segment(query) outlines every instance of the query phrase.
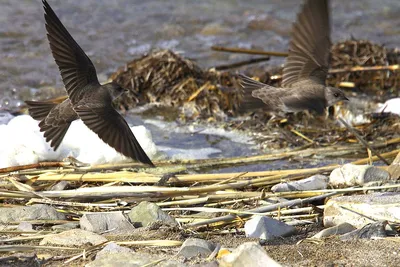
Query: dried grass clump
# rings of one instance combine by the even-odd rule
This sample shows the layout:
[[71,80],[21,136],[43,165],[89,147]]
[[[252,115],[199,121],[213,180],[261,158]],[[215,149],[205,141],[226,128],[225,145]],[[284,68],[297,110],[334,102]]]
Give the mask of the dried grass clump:
[[182,109],[185,116],[191,118],[216,116],[220,115],[224,116],[225,112],[234,109],[238,102],[237,98],[238,94],[235,78],[228,74],[211,71],[204,71],[193,61],[184,58],[168,50],[161,50],[149,54],[128,63],[124,68],[119,70],[111,76],[111,79],[129,89],[133,94],[128,95],[120,100],[119,104],[124,106],[127,109],[134,107],[138,103],[147,103],[156,102]]
[[[335,86],[339,86],[340,82],[353,82],[357,88],[364,89],[371,89],[375,90],[396,88],[399,84],[400,78],[399,72],[395,70],[399,68],[394,65],[391,69],[389,66],[398,64],[398,58],[395,51],[388,52],[386,48],[382,45],[374,44],[372,42],[365,40],[348,40],[334,44],[331,49],[331,65],[330,76],[328,79],[328,83]],[[372,66],[381,67],[379,68],[367,68]]]

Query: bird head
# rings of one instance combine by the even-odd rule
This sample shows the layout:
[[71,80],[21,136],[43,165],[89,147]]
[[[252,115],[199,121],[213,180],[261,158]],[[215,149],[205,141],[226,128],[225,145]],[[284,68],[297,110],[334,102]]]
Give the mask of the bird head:
[[349,100],[345,95],[343,91],[337,88],[333,87],[326,87],[325,90],[325,98],[329,107],[340,101],[344,100],[348,101]]
[[109,94],[111,95],[112,99],[113,100],[114,100],[120,96],[124,93],[125,93],[129,90],[123,88],[119,85],[115,83],[109,83],[107,89],[108,87]]

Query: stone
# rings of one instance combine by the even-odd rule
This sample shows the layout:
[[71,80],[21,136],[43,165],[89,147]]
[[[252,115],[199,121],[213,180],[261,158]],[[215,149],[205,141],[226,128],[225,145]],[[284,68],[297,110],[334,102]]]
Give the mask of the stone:
[[369,165],[354,165],[349,163],[342,166],[333,170],[330,175],[329,180],[329,184],[334,187],[352,186],[361,185],[374,181],[386,181],[390,179],[390,174],[386,171],[377,167]]
[[43,204],[37,204],[30,206],[19,207],[7,208],[0,208],[0,223],[5,224],[13,222],[29,221],[36,220],[65,220],[66,216],[62,213],[58,212],[56,209],[51,206]]
[[161,208],[155,204],[147,201],[143,201],[133,208],[131,210],[128,214],[130,220],[135,227],[145,227],[158,221],[161,221],[163,225],[178,226],[178,224],[176,220],[165,212],[161,210]]
[[232,33],[231,29],[224,26],[219,23],[217,23],[213,22],[213,23],[206,24],[203,28],[200,33],[202,35],[210,36],[211,35],[224,35]]
[[271,218],[267,216],[253,216],[253,218],[247,221],[244,226],[245,232],[247,237],[257,238],[267,240],[271,240],[277,237],[288,236],[296,232],[296,228],[285,223]]
[[195,256],[207,257],[213,252],[216,247],[214,244],[205,240],[196,238],[189,238],[183,243],[178,253],[178,255],[183,256],[186,258],[197,257]]
[[99,257],[101,257],[107,254],[116,253],[121,253],[130,252],[134,253],[135,252],[131,249],[130,248],[121,246],[113,242],[112,242],[108,244],[101,250],[96,254],[96,258]]
[[274,185],[271,189],[274,192],[279,192],[298,191],[319,190],[328,188],[327,187],[329,178],[327,176],[318,174],[301,180],[287,182]]
[[102,233],[106,232],[112,234],[126,234],[132,232],[135,228],[130,222],[124,215],[121,211],[117,211],[113,212],[105,212],[85,213],[80,220],[80,227],[81,229],[97,233]]
[[366,195],[356,195],[335,197],[328,200],[325,206],[323,221],[325,227],[335,226],[345,222],[349,223],[355,227],[360,228],[367,224],[383,219],[390,221],[400,221],[400,192],[385,192],[383,193],[373,193]]
[[[174,260],[166,260],[162,261],[155,265],[151,263],[155,263],[162,258],[147,253],[135,252],[129,249],[130,251],[123,249],[117,247],[113,245],[111,247],[107,248],[105,252],[97,254],[95,260],[85,265],[87,267],[95,267],[99,266],[106,267],[112,267],[116,266],[121,267],[139,267],[144,266],[175,267],[184,267],[186,266]],[[107,247],[106,246],[103,250]]]
[[33,225],[31,223],[27,222],[22,222],[18,225],[17,230],[20,231],[33,231]]
[[258,267],[266,267],[264,266],[273,267],[280,267],[281,265],[271,258],[270,258],[266,252],[259,244],[252,242],[244,243],[238,247],[230,254],[224,256],[220,259],[220,263],[219,267],[241,267],[245,266]]
[[341,223],[341,224],[327,228],[312,236],[312,238],[319,239],[326,237],[338,235],[342,235],[350,232],[355,230],[356,228],[352,225],[348,223]]
[[382,238],[387,236],[385,229],[386,225],[387,225],[387,221],[381,221],[379,222],[371,223],[366,225],[360,229],[357,229],[349,233],[343,235],[339,238],[343,241],[347,240],[364,239]]
[[77,247],[81,247],[90,245],[91,246],[100,244],[106,242],[107,240],[106,238],[100,235],[87,231],[79,229],[71,229],[73,230],[68,230],[61,233],[44,237],[40,244],[41,245],[54,245],[58,246]]
[[67,181],[64,180],[60,181],[54,185],[50,188],[50,191],[60,191],[64,190],[68,187],[70,183]]

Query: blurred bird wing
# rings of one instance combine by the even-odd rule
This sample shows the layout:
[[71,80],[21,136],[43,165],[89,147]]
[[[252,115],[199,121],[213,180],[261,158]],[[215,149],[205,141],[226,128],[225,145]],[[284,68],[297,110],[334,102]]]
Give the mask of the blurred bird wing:
[[100,85],[97,76],[95,68],[89,57],[85,53],[73,38],[61,22],[46,0],[42,0],[45,12],[46,29],[48,33],[47,35],[52,53],[56,63],[58,65],[62,78],[64,84],[70,99],[74,104],[79,101],[82,90],[86,85],[91,84]]
[[267,85],[263,83],[262,83],[251,78],[245,75],[241,74],[239,74],[239,83],[244,89],[245,90],[255,90],[263,87]]
[[303,7],[302,11],[298,14],[297,21],[293,24],[292,35],[292,39],[289,46],[289,56],[287,57],[283,72],[282,87],[292,87],[297,82],[305,80],[310,80],[315,83],[325,85],[325,82],[329,64],[329,58],[331,45],[330,36],[330,29],[329,6],[328,0],[308,0]]
[[122,116],[114,109],[110,106],[100,106],[92,107],[88,105],[76,105],[74,109],[87,127],[93,131],[106,143],[122,154],[138,161],[154,166],[153,164],[146,154],[133,134],[129,126]]

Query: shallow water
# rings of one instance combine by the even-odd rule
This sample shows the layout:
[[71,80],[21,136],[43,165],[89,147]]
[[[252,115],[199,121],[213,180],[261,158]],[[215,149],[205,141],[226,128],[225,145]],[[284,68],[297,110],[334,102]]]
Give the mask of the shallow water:
[[[157,48],[166,48],[178,51],[185,56],[196,60],[204,68],[248,58],[244,55],[214,52],[209,49],[213,45],[218,45],[281,51],[286,51],[289,39],[290,28],[302,1],[292,0],[252,0],[221,0],[217,1],[207,0],[198,1],[180,0],[165,1],[157,0],[142,1],[120,0],[49,0],[51,5],[69,31],[95,64],[101,82],[105,81],[112,72],[132,59]],[[0,108],[12,108],[18,106],[26,99],[41,99],[64,94],[63,87],[59,73],[51,54],[45,33],[42,3],[38,0],[2,0],[0,6],[0,51],[2,56],[0,62]],[[332,38],[334,42],[352,37],[370,40],[379,43],[384,43],[389,47],[397,47],[400,33],[400,2],[396,0],[364,0],[360,1],[334,0],[330,2],[332,7]],[[203,152],[209,156],[235,156],[248,155],[255,152],[254,148],[231,140],[230,137],[222,137],[212,133],[194,134],[189,131],[176,132],[160,128],[147,122],[158,146],[192,149],[209,146],[214,149]],[[279,57],[263,64],[277,65],[283,62]]]

